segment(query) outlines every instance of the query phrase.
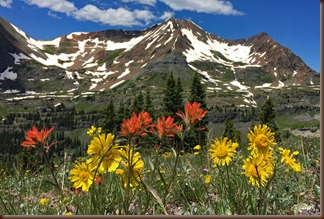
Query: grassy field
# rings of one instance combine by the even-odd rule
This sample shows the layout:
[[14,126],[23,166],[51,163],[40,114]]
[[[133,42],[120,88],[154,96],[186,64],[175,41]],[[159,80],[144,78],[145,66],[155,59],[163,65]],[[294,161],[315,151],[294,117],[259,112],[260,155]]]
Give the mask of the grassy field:
[[[0,215],[62,215],[66,214],[81,215],[281,215],[320,214],[320,139],[316,137],[305,137],[290,135],[278,141],[272,137],[274,133],[254,129],[254,138],[247,136],[248,130],[242,132],[244,136],[242,143],[238,144],[220,139],[219,134],[222,130],[221,126],[209,134],[206,144],[194,147],[186,151],[181,150],[185,137],[189,130],[195,128],[194,123],[185,122],[181,130],[170,129],[173,123],[169,121],[168,125],[159,126],[170,135],[158,138],[153,148],[145,148],[141,145],[146,139],[155,134],[163,135],[163,132],[157,129],[158,124],[152,124],[144,119],[132,135],[125,122],[125,132],[113,137],[107,133],[104,134],[94,127],[87,135],[85,130],[75,130],[72,135],[82,135],[84,139],[89,139],[86,156],[72,159],[70,150],[65,151],[64,156],[47,160],[50,149],[43,147],[52,141],[44,136],[36,141],[36,147],[25,151],[13,159],[0,161],[0,174],[2,178],[0,185]],[[260,139],[265,139],[267,151],[264,155],[262,151],[254,152],[262,143]],[[149,123],[154,127],[151,132],[144,128]],[[172,133],[178,137],[181,141],[173,141]],[[285,156],[279,148],[290,150]],[[254,164],[249,158],[261,159]],[[127,120],[134,123],[138,118]],[[21,147],[19,143],[13,147]],[[91,158],[94,165],[90,164]]]

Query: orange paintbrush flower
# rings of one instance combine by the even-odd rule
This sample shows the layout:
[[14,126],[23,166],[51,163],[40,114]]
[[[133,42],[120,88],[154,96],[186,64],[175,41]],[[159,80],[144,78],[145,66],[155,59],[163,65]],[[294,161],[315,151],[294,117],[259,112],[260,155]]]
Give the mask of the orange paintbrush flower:
[[158,118],[158,123],[152,127],[151,132],[152,133],[156,135],[157,137],[161,139],[167,137],[174,137],[174,134],[180,132],[182,128],[182,126],[179,126],[174,123],[174,118],[170,116],[166,118],[163,116],[162,118]]
[[176,114],[183,119],[183,120],[187,126],[191,127],[195,125],[197,123],[206,115],[208,111],[206,111],[200,108],[200,104],[196,102],[192,103],[188,102],[187,103],[184,107],[185,113],[184,113],[180,111],[177,113]]
[[28,150],[33,147],[40,147],[49,148],[49,146],[46,140],[46,139],[49,135],[54,129],[55,128],[50,128],[49,130],[46,128],[39,131],[38,130],[34,125],[31,130],[27,132],[25,137],[25,141],[21,143],[21,146],[28,148],[26,149]]
[[151,126],[152,120],[153,119],[149,117],[149,113],[147,112],[142,112],[138,114],[138,117],[136,113],[133,113],[133,116],[129,119],[124,119],[122,124],[121,125],[121,131],[118,133],[127,137],[139,136],[143,136],[147,135],[147,129]]

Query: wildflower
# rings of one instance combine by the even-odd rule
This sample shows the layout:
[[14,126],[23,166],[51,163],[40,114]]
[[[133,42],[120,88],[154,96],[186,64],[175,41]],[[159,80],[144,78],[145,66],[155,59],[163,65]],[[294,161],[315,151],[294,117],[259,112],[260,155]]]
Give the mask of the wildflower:
[[192,149],[197,150],[199,151],[201,148],[201,146],[199,145],[197,145]]
[[121,162],[122,168],[117,169],[115,173],[121,176],[121,180],[125,188],[129,187],[133,188],[137,187],[143,173],[144,165],[144,163],[140,156],[139,152],[134,152],[132,148],[128,144],[121,153],[123,159]]
[[72,186],[75,188],[82,188],[82,191],[86,191],[86,193],[89,189],[89,188],[93,182],[94,176],[94,172],[91,171],[95,168],[90,165],[89,165],[85,162],[79,163],[81,162],[77,162],[75,166],[70,172],[69,180],[74,183],[73,184]]
[[94,137],[89,146],[87,152],[89,155],[93,155],[92,157],[87,160],[88,164],[92,163],[91,164],[97,167],[100,162],[100,165],[98,169],[100,173],[104,173],[108,172],[112,172],[116,170],[118,166],[121,159],[118,149],[120,147],[116,144],[114,145],[112,144],[114,137],[114,135],[110,133],[106,135],[104,132],[103,134],[99,134],[99,136],[98,137]]
[[80,187],[73,190],[74,195],[78,195],[79,194],[81,190]]
[[38,148],[43,147],[47,149],[56,142],[52,142],[49,146],[46,140],[46,139],[49,135],[54,129],[55,128],[50,128],[49,130],[46,128],[39,131],[38,130],[34,125],[31,130],[27,132],[25,137],[25,141],[21,143],[21,146],[28,148],[26,149],[28,150],[33,147],[34,148]]
[[204,182],[205,184],[209,184],[211,182],[211,178],[210,175],[206,175],[204,178]]
[[87,134],[92,137],[94,137],[95,136],[96,128],[95,126],[90,126],[92,127],[88,129]]
[[299,163],[297,163],[295,158],[292,157],[295,156],[299,154],[299,152],[297,151],[293,152],[290,156],[290,152],[292,152],[288,149],[284,149],[281,147],[278,148],[282,156],[281,161],[281,163],[285,163],[287,166],[286,172],[287,170],[288,172],[291,167],[295,172],[301,172],[301,167]]
[[243,159],[244,164],[241,168],[245,171],[241,173],[245,175],[249,178],[249,183],[253,185],[257,185],[258,187],[263,186],[264,186],[268,179],[273,173],[273,168],[264,159],[263,155],[258,155],[260,156],[250,156],[244,160]]
[[264,155],[270,151],[274,151],[272,147],[276,145],[274,134],[269,127],[263,124],[264,125],[259,125],[254,127],[253,132],[251,129],[249,133],[248,132],[248,137],[250,142],[248,148],[250,151],[251,149],[251,154],[256,155],[260,153]]
[[102,180],[101,176],[98,175],[95,180],[95,184],[98,185]]
[[195,125],[197,123],[206,115],[208,111],[204,111],[204,110],[200,108],[200,104],[196,102],[195,101],[192,105],[190,102],[186,102],[188,103],[184,106],[185,113],[184,113],[180,111],[176,113],[178,116],[182,118],[187,126],[191,127]]
[[164,152],[162,155],[163,158],[166,159],[172,157],[172,153],[170,152]]
[[199,151],[195,151],[194,154],[195,155],[199,155],[201,153]]
[[205,173],[208,173],[209,171],[209,169],[208,168],[204,168],[201,170]]
[[236,153],[236,148],[238,147],[238,143],[232,141],[226,137],[221,139],[219,142],[218,138],[215,139],[213,144],[210,145],[210,149],[209,150],[210,156],[214,163],[214,165],[219,165],[220,163],[223,167],[226,163],[226,165],[230,165],[229,164]]
[[64,215],[68,216],[73,215],[73,213],[68,211],[64,214]]
[[137,117],[136,113],[133,113],[133,116],[129,119],[128,120],[124,119],[122,124],[121,125],[121,131],[118,133],[126,137],[143,136],[147,135],[147,129],[151,126],[152,118],[149,117],[149,113],[147,112],[141,112]]
[[174,122],[174,118],[170,116],[166,118],[163,116],[162,118],[158,118],[158,123],[151,128],[150,132],[154,134],[160,139],[168,137],[174,137],[174,134],[180,132],[182,128],[182,126],[177,126],[177,125],[172,122]]
[[47,205],[48,201],[48,199],[44,198],[42,198],[39,202],[39,204],[43,206]]

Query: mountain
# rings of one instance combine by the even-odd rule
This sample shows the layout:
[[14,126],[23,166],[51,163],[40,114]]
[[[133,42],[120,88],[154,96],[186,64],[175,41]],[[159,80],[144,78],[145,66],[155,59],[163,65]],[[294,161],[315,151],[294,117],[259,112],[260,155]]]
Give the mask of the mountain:
[[276,42],[264,32],[246,39],[226,40],[205,31],[191,21],[185,20],[169,19],[162,23],[140,31],[109,30],[97,32],[76,32],[47,41],[37,40],[30,37],[24,32],[4,19],[0,17],[0,93],[23,93],[27,94],[64,92],[69,94],[78,91],[105,91],[125,84],[130,81],[142,82],[148,85],[158,85],[162,73],[174,72],[185,80],[189,80],[194,72],[200,73],[202,80],[207,86],[208,91],[227,91],[236,90],[248,92],[252,89],[265,88],[277,88],[289,86],[310,85],[319,84],[319,73],[314,71],[289,49]]

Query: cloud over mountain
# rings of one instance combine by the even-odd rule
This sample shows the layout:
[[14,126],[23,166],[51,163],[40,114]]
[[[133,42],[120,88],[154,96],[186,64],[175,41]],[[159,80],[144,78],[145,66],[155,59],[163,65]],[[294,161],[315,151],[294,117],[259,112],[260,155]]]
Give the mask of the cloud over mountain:
[[[144,26],[152,23],[158,20],[164,20],[175,15],[175,11],[180,11],[184,10],[197,12],[200,13],[205,13],[227,15],[243,15],[244,13],[235,9],[230,1],[210,0],[201,1],[193,0],[126,0],[114,1],[113,3],[99,0],[89,2],[87,1],[81,1],[76,3],[68,0],[23,0],[24,3],[43,9],[49,9],[48,15],[54,18],[60,18],[60,15],[52,13],[55,12],[64,14],[75,19],[110,25],[113,26],[125,26],[129,27],[136,26]],[[12,4],[12,0],[0,0],[0,6],[10,8]],[[161,10],[158,9],[158,4],[163,4],[165,9]],[[132,7],[128,5],[132,3]]]

